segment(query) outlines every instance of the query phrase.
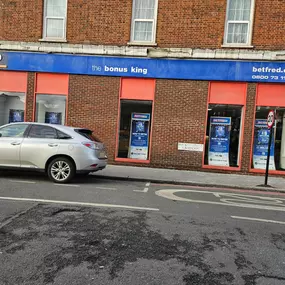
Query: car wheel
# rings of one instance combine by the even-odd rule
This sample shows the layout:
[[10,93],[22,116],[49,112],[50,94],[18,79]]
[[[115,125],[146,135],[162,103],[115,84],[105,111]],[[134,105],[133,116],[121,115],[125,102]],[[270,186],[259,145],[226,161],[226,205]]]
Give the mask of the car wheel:
[[67,158],[63,157],[58,157],[51,161],[48,167],[48,168],[47,172],[50,179],[51,180],[56,183],[67,183],[74,177],[75,173],[75,167],[72,161]]

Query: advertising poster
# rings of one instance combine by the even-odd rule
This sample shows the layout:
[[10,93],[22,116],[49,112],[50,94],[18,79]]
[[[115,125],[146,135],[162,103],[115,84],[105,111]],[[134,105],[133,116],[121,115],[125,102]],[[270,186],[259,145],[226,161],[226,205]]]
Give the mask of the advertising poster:
[[209,146],[209,155],[208,153],[209,161],[209,165],[220,166],[229,166],[229,152],[230,140],[231,118],[229,117],[211,117],[210,120]]
[[62,113],[54,112],[45,112],[45,123],[54,124],[61,124],[62,122]]
[[148,158],[149,135],[150,115],[151,114],[143,113],[132,113],[131,125],[130,144],[128,157],[130,158],[143,160],[147,160]]
[[[266,169],[266,164],[268,151],[268,147],[270,130],[267,125],[267,120],[265,119],[256,119],[255,122],[254,144],[253,155],[253,167],[256,169]],[[274,136],[272,137],[270,154],[269,167],[270,170],[275,170],[274,153],[275,142],[274,141]]]
[[24,122],[24,112],[25,111],[21,110],[10,109],[9,112],[9,123],[22,122]]

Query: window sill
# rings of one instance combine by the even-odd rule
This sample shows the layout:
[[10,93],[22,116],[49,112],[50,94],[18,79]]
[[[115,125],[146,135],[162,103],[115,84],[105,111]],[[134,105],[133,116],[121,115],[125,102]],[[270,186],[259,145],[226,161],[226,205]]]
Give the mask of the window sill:
[[115,162],[119,162],[134,163],[149,164],[150,162],[150,160],[141,160],[137,159],[125,158],[117,158],[119,157],[115,158]]
[[65,39],[57,39],[49,38],[45,38],[43,39],[39,39],[39,42],[54,42],[61,43],[65,43],[68,41]]
[[241,171],[241,167],[240,166],[238,167],[229,167],[231,166],[227,167],[218,166],[208,165],[203,165],[202,168],[205,169],[214,169],[219,170],[234,171]]
[[[278,175],[283,175],[283,176],[285,175],[285,171],[279,170],[269,170],[269,174]],[[265,174],[265,170],[261,169],[256,169],[252,168],[248,171],[251,173],[264,174]]]
[[128,42],[127,45],[130,46],[149,46],[153,47],[157,46],[157,43],[151,42]]
[[251,48],[251,49],[255,47],[251,45],[247,45],[231,44],[225,44],[220,47],[225,48],[242,48],[247,49]]

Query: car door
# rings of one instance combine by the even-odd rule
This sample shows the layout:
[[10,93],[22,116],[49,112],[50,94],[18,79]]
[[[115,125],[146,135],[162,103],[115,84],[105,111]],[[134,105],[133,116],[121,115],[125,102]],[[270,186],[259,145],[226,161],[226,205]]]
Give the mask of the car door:
[[41,125],[33,124],[30,129],[27,135],[24,139],[22,143],[20,155],[21,167],[27,168],[31,168],[44,169],[47,161],[49,158],[57,154],[60,141],[57,136],[56,129],[51,126],[45,125]]
[[10,124],[12,125],[7,125],[0,128],[0,166],[9,167],[20,167],[20,149],[25,135],[28,128],[28,124]]

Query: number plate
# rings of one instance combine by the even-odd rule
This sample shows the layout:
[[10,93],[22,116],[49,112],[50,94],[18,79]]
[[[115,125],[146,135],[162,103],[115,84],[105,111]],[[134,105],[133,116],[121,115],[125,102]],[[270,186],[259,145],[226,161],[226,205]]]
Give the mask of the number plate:
[[100,151],[99,154],[99,158],[101,159],[106,158],[106,153],[104,151]]

